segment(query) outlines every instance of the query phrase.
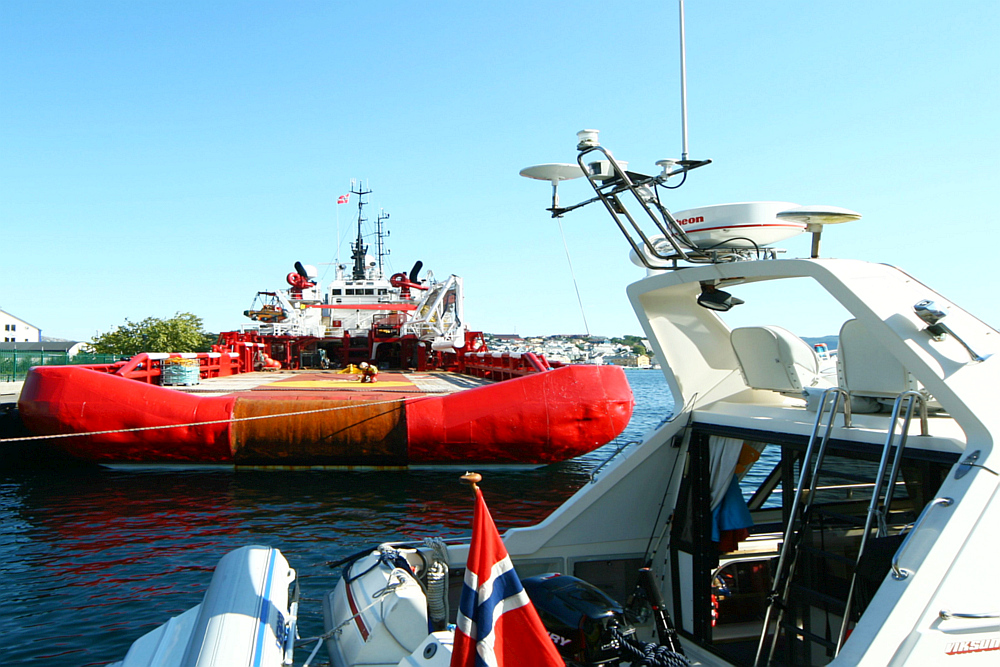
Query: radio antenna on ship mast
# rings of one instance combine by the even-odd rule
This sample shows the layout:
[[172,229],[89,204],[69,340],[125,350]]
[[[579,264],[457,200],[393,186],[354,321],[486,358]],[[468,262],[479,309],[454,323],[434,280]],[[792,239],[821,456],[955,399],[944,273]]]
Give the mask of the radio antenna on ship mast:
[[383,225],[384,221],[388,220],[390,216],[389,214],[380,209],[376,223],[376,239],[378,262],[379,278],[384,277],[383,257],[390,254],[390,250],[385,248],[384,238],[389,236],[389,231],[383,232]]

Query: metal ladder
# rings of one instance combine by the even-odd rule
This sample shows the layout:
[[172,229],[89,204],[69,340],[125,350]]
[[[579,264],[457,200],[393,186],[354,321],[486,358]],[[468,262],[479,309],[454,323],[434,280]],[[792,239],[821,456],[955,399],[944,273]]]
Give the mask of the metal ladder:
[[[848,392],[841,388],[830,388],[823,392],[810,438],[800,465],[800,473],[785,532],[778,563],[754,663],[755,667],[770,663],[773,658],[791,591],[794,572],[800,551],[798,547],[805,527],[809,522],[818,474],[826,453],[827,446],[841,401],[845,404],[845,426],[849,426],[850,401]],[[775,630],[767,655],[766,662],[762,662],[771,620],[777,610]],[[819,448],[813,464],[813,456],[819,439]],[[824,421],[828,404],[830,408],[828,420]],[[825,425],[821,441],[819,434]],[[808,493],[803,493],[808,484]]]
[[[834,656],[838,654],[845,640],[852,609],[857,576],[857,568],[870,538],[873,526],[875,526],[877,538],[888,537],[888,527],[886,519],[889,514],[898,478],[914,408],[920,407],[921,435],[928,435],[926,398],[920,391],[912,390],[900,393],[895,400],[891,417],[891,424],[883,450],[857,556],[855,561],[843,617],[837,641]],[[882,486],[890,452],[895,444],[896,449],[884,499],[880,505]],[[905,414],[897,446],[896,444],[896,428],[905,403]]]
[[[888,536],[887,520],[902,461],[902,457],[914,409],[920,407],[922,434],[927,434],[925,397],[918,391],[904,391],[895,400],[890,425],[882,452],[869,507],[864,523],[857,558],[853,559],[801,543],[806,532],[827,517],[846,523],[860,526],[861,522],[854,518],[813,507],[817,481],[826,453],[826,446],[841,397],[845,402],[845,425],[849,425],[849,395],[844,389],[836,388],[824,392],[811,438],[802,461],[798,485],[792,505],[754,664],[758,667],[772,662],[782,630],[794,632],[807,642],[823,646],[836,656],[844,642],[853,604],[857,567],[874,528],[878,537]],[[850,568],[851,579],[845,600],[794,582],[799,557],[804,551],[830,561],[836,561]],[[793,622],[785,623],[785,616],[793,591],[799,599],[818,602],[826,606],[828,612],[836,610],[842,612],[842,622],[835,642],[811,632]],[[829,394],[835,394],[825,433],[813,464],[813,450],[824,416]],[[777,609],[774,632],[767,653],[766,661],[762,661],[771,623]],[[896,452],[887,485],[883,485],[889,457],[894,447]],[[896,429],[905,406],[903,425],[897,445]],[[808,493],[802,493],[808,483]],[[885,498],[880,497],[886,488]]]

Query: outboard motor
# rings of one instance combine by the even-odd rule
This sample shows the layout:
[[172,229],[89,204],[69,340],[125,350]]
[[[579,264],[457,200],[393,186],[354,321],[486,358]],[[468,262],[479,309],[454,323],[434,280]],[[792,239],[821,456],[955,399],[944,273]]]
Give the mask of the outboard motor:
[[594,586],[573,576],[550,573],[523,579],[522,584],[562,657],[568,664],[589,667],[605,666],[610,667],[618,665],[621,659],[618,640],[614,637],[614,630],[624,636],[632,636],[636,629],[628,622],[623,606]]

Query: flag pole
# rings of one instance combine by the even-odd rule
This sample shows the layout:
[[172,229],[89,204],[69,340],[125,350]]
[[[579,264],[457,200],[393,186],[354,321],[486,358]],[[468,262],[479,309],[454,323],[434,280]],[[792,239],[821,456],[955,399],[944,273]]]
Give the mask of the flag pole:
[[454,667],[472,667],[482,664],[487,655],[495,658],[486,663],[501,667],[566,667],[564,662],[521,583],[477,485],[482,479],[482,474],[467,471],[460,479],[471,486],[475,499],[472,531],[457,619],[450,665]]
[[463,481],[469,484],[474,497],[476,497],[476,492],[478,488],[477,484],[482,481],[483,478],[481,474],[473,472],[467,472],[459,478]]

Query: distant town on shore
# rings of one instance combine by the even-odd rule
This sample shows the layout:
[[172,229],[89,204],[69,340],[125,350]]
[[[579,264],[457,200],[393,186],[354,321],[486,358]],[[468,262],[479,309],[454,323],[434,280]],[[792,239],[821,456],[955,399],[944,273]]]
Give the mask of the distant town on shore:
[[548,360],[562,363],[581,364],[612,364],[626,367],[647,368],[658,367],[647,339],[636,336],[610,337],[579,334],[522,337],[516,334],[484,334],[488,349],[497,352],[530,352],[543,355]]
[[[563,363],[611,364],[625,367],[644,368],[659,368],[660,364],[656,358],[647,339],[632,335],[617,337],[577,334],[522,337],[516,334],[483,334],[489,349],[496,352],[531,352],[544,355],[546,359]],[[804,337],[809,344],[822,346],[830,352],[837,349],[837,336]]]

